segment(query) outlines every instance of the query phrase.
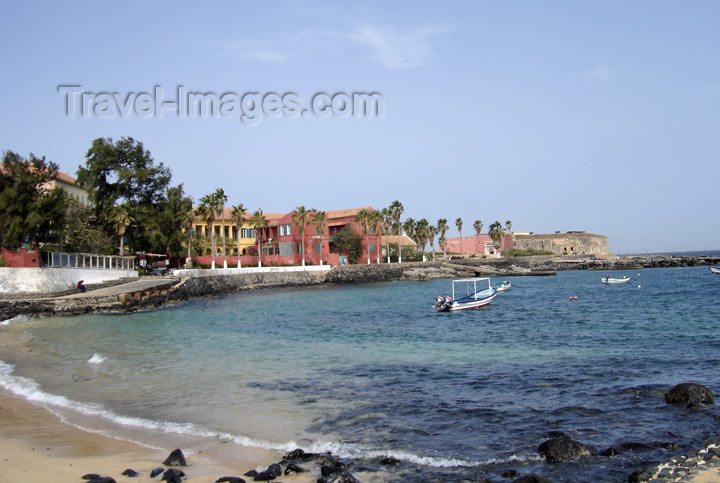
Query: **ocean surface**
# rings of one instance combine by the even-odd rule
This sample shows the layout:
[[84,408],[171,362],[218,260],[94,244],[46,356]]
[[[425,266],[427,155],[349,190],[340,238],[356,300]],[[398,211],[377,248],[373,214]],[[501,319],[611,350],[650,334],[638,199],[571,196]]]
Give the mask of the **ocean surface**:
[[[441,314],[430,308],[436,296],[450,293],[450,280],[387,283],[267,290],[193,301],[149,312],[32,319],[18,318],[0,324],[0,390],[46,407],[69,423],[159,448],[181,447],[190,454],[221,443],[228,460],[249,446],[285,451],[300,447],[309,451],[329,451],[356,460],[356,465],[379,469],[380,457],[396,457],[401,463],[385,471],[387,481],[454,481],[487,477],[501,482],[504,470],[539,473],[556,481],[624,481],[629,473],[700,446],[707,436],[720,431],[720,411],[713,405],[699,410],[665,403],[663,392],[679,382],[701,382],[720,397],[720,277],[701,267],[612,272],[633,278],[627,285],[601,285],[602,271],[561,272],[555,277],[511,277],[512,288],[483,309]],[[615,446],[621,453],[611,458],[597,455],[550,465],[539,458],[536,448],[554,432],[563,432],[599,451]]]

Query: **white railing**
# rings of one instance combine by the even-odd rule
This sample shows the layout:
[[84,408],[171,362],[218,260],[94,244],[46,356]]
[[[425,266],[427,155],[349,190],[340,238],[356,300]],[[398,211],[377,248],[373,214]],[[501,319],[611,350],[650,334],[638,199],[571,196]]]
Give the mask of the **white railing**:
[[135,270],[135,257],[131,256],[125,256],[123,257],[117,256],[81,253],[42,252],[42,266],[52,268],[71,268],[102,269]]

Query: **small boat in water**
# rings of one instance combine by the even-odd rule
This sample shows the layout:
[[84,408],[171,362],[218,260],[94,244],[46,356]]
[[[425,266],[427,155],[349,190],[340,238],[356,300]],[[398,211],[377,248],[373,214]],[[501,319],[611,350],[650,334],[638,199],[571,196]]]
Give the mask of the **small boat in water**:
[[436,303],[432,305],[437,311],[446,312],[479,308],[488,305],[497,294],[497,289],[491,286],[489,278],[470,278],[453,280],[452,285],[452,296],[437,296]]
[[720,274],[720,268],[714,267],[709,267],[710,271],[715,274]]
[[508,291],[511,287],[511,282],[507,281],[502,281],[502,282],[495,284],[495,287],[498,292]]
[[609,275],[605,275],[607,276],[603,278],[602,277],[601,282],[605,284],[622,284],[627,283],[631,280],[628,276],[624,276],[620,278],[612,278],[611,279]]

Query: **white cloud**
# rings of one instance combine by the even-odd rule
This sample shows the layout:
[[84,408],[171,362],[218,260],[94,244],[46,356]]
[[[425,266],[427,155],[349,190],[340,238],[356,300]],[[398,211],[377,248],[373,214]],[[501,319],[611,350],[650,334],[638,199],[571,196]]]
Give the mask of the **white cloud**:
[[404,69],[426,65],[432,56],[432,50],[429,41],[432,37],[445,33],[446,29],[438,28],[430,28],[400,32],[390,28],[380,28],[373,26],[365,26],[356,30],[356,32],[347,36],[349,40],[360,46],[369,48],[375,61],[391,69]]
[[350,33],[333,30],[304,30],[290,36],[277,37],[263,41],[241,41],[215,45],[227,54],[248,62],[273,63],[282,63],[288,61],[290,57],[316,54],[317,52],[334,50],[340,44],[349,42],[369,52],[372,60],[394,70],[405,69],[427,65],[433,55],[433,49],[430,42],[431,38],[446,32],[445,28],[430,28],[400,31],[390,28],[384,28],[368,25],[356,29]]

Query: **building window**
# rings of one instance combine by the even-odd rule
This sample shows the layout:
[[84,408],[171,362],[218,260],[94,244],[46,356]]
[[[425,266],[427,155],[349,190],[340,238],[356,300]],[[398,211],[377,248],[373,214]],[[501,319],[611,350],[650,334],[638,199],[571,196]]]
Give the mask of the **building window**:
[[316,243],[315,245],[315,249],[316,253],[320,254],[321,252],[321,245],[320,243]]
[[224,230],[224,237],[226,238],[230,238],[230,231],[229,233],[230,227],[225,227]]
[[301,254],[302,252],[302,244],[300,243],[296,243],[296,246],[297,254]]
[[241,228],[241,238],[255,238],[255,236],[254,229],[250,228]]
[[288,224],[284,224],[286,225],[280,225],[279,228],[279,236],[284,236],[291,235],[292,233],[292,225]]
[[375,251],[374,243],[372,242],[370,242],[369,247],[369,251],[370,253],[374,253]]

